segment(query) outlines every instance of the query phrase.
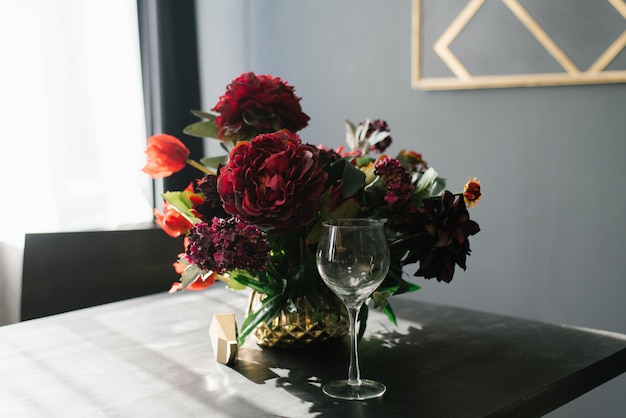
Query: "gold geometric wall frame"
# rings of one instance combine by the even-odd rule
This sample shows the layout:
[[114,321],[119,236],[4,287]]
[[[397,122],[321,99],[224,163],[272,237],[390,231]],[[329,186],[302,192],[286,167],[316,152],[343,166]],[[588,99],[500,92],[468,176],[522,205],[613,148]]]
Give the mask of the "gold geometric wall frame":
[[[457,38],[484,5],[487,0],[470,0],[430,47],[453,76],[423,76],[423,54],[426,47],[422,35],[424,19],[422,0],[413,0],[412,21],[411,81],[413,88],[424,90],[444,90],[527,87],[588,84],[626,83],[626,69],[606,69],[616,57],[626,50],[626,29],[605,49],[600,50],[597,57],[589,67],[584,69],[579,68],[559,46],[548,33],[526,9],[522,4],[524,0],[500,0],[559,66],[560,71],[516,74],[472,74],[450,48],[451,43]],[[612,11],[619,14],[626,22],[626,0],[606,0],[612,7]]]

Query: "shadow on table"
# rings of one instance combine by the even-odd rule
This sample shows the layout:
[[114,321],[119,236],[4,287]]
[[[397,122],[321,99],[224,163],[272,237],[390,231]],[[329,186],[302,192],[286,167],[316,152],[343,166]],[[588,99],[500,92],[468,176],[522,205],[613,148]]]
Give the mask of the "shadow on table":
[[360,402],[335,400],[325,396],[321,390],[322,385],[333,380],[346,378],[349,364],[349,338],[318,347],[298,349],[268,349],[240,348],[237,361],[232,368],[253,382],[259,384],[272,384],[279,388],[287,391],[310,405],[309,412],[319,417],[342,416],[389,416],[398,405],[402,405],[404,400],[399,398],[399,393],[407,393],[397,386],[406,384],[408,377],[403,366],[404,362],[415,362],[415,348],[420,345],[421,330],[415,327],[410,327],[404,331],[392,330],[373,332],[362,340],[359,345],[359,353],[361,377],[382,381],[387,387],[387,391],[382,398]]

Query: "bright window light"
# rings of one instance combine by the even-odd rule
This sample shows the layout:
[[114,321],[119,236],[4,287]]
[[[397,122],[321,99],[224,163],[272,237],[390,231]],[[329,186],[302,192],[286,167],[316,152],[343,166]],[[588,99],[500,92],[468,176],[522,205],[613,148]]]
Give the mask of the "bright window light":
[[142,93],[136,0],[1,0],[0,5],[0,54],[3,63],[0,67],[0,111],[3,138],[0,142],[0,177],[2,181],[2,215],[0,219],[0,241],[21,240],[23,232],[39,232],[115,228],[126,225],[147,222],[152,219],[150,178],[140,170],[145,162],[145,126]]

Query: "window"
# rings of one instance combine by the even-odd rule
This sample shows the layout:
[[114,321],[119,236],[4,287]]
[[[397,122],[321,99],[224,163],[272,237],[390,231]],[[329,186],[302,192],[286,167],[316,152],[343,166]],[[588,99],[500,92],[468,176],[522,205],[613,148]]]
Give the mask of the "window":
[[3,139],[0,143],[0,174],[3,184],[3,215],[0,221],[0,239],[21,240],[21,233],[96,228],[114,228],[121,225],[152,221],[152,191],[149,178],[140,171],[145,161],[145,123],[142,94],[136,2],[132,0],[87,1],[81,0],[5,0],[0,3],[0,51],[3,61],[0,71],[0,113],[4,122],[2,128]]
[[1,202],[0,231],[0,325],[18,321],[21,284],[23,233],[30,232],[69,231],[88,229],[106,229],[152,221],[152,181],[140,170],[145,163],[144,149],[146,136],[140,61],[136,0],[1,0],[0,5],[0,118],[1,122],[0,159]]

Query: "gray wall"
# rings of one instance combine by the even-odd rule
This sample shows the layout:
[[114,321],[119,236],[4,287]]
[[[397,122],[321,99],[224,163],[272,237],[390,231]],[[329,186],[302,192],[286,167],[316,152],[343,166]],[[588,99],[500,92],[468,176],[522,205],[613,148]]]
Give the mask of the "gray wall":
[[[282,1],[276,0],[198,0],[204,109],[212,107],[228,82],[241,72],[250,70],[280,76],[294,86],[312,123],[301,134],[305,141],[333,146],[344,144],[344,119],[386,118],[395,141],[390,154],[407,147],[423,153],[426,161],[448,179],[451,190],[460,190],[469,175],[481,179],[485,197],[471,212],[483,231],[471,240],[472,251],[466,272],[458,271],[451,285],[415,279],[424,288],[412,296],[416,299],[556,323],[562,323],[626,333],[626,281],[622,269],[626,225],[623,174],[623,160],[626,155],[626,84],[461,91],[424,92],[410,88],[411,1],[407,0]],[[555,417],[626,416],[626,405],[620,400],[626,393],[626,377],[620,377],[550,414]]]

